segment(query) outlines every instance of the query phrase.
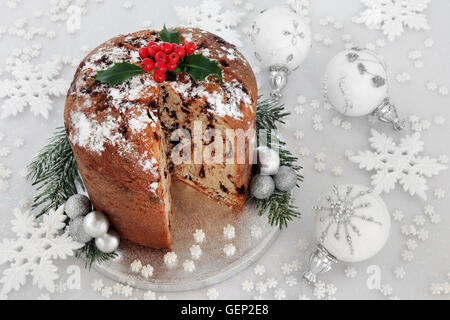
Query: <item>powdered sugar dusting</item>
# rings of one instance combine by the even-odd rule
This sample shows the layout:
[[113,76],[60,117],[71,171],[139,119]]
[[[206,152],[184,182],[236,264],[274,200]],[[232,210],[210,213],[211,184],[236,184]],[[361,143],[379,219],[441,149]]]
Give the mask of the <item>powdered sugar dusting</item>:
[[100,154],[104,151],[104,147],[105,141],[115,145],[120,138],[118,131],[119,126],[118,121],[110,116],[109,115],[105,121],[100,122],[96,120],[86,117],[86,115],[80,112],[72,113],[71,119],[74,129],[70,134],[69,139],[70,137],[71,142],[79,146]]

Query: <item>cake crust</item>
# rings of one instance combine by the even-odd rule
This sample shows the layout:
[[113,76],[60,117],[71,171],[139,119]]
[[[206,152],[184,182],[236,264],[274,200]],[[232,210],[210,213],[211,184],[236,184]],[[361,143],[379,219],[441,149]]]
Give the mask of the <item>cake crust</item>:
[[[249,130],[255,127],[257,92],[256,80],[249,64],[235,47],[214,34],[198,29],[177,28],[182,42],[191,41],[195,43],[199,51],[208,58],[216,60],[223,71],[223,82],[221,86],[216,77],[210,76],[206,81],[196,83],[186,74],[177,74],[174,78],[160,84],[153,81],[151,73],[139,75],[114,88],[100,83],[92,84],[97,72],[109,68],[112,64],[123,62],[136,63],[140,61],[137,50],[151,41],[159,41],[159,32],[146,30],[113,38],[94,49],[81,63],[77,70],[66,99],[64,115],[65,126],[82,178],[95,209],[105,212],[109,217],[112,225],[124,239],[153,248],[170,248],[170,219],[167,209],[171,204],[166,195],[170,190],[170,167],[167,163],[164,141],[165,128],[161,120],[162,90],[169,90],[171,94],[178,97],[186,108],[198,108],[227,128]],[[251,169],[251,163],[232,165],[232,179],[236,186],[243,187],[243,191],[229,197],[234,200],[226,204],[239,211],[246,199]]]

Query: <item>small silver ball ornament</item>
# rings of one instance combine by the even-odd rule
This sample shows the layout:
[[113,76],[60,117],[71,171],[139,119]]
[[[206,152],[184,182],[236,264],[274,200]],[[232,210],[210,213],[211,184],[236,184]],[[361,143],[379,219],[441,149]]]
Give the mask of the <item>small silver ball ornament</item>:
[[291,190],[296,186],[297,182],[297,174],[295,170],[290,167],[286,166],[281,166],[278,171],[276,175],[275,174],[273,178],[274,180],[276,189],[286,192]]
[[70,197],[67,201],[64,209],[66,214],[70,219],[74,219],[79,216],[84,216],[90,212],[92,207],[91,202],[87,196],[80,194],[75,194]]
[[96,246],[101,252],[106,253],[111,253],[117,250],[119,246],[120,242],[120,238],[119,234],[115,231],[113,230],[109,230],[109,231],[101,236],[96,238],[95,241]]
[[252,195],[256,198],[261,200],[269,198],[271,196],[275,189],[275,184],[272,177],[268,175],[264,175],[258,174],[254,176],[253,176],[250,187],[250,191]]
[[84,217],[83,226],[85,232],[92,237],[95,238],[99,237],[107,233],[107,232],[109,228],[109,221],[105,214],[101,212],[97,211],[93,211],[88,214]]
[[92,238],[92,237],[87,234],[84,230],[83,225],[84,218],[83,216],[79,216],[70,221],[68,228],[69,234],[73,239],[74,240],[81,243],[86,243],[93,239]]
[[280,164],[280,158],[278,152],[266,146],[261,146],[257,148],[258,162],[258,163],[260,167],[260,174],[263,175],[275,175],[278,171]]

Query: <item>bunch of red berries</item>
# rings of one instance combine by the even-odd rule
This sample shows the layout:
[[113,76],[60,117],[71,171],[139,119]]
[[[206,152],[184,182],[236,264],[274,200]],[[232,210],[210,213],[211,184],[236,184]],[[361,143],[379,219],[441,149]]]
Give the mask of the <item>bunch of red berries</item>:
[[162,42],[158,43],[154,42],[150,42],[147,46],[140,49],[139,54],[142,59],[142,67],[145,72],[150,72],[155,69],[153,76],[156,82],[163,82],[166,78],[166,71],[175,71],[178,65],[178,63],[186,54],[191,55],[196,51],[196,46],[191,42],[189,42],[184,45],[180,45],[173,43]]

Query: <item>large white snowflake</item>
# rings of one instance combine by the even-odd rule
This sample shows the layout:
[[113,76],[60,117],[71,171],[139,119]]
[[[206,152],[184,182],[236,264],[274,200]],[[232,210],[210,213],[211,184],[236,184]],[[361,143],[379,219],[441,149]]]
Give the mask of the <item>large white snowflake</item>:
[[14,116],[23,111],[26,106],[29,106],[32,113],[36,115],[40,115],[46,119],[48,118],[49,112],[52,108],[53,103],[50,97],[52,96],[57,97],[65,95],[69,86],[69,82],[59,77],[63,67],[63,62],[56,58],[48,63],[34,65],[30,62],[17,59],[10,59],[8,65],[5,69],[14,79],[11,80],[7,79],[0,82],[0,98],[4,98],[5,102],[0,106],[0,120],[9,116]]
[[431,0],[360,0],[368,8],[359,14],[359,16],[353,18],[353,22],[358,23],[363,23],[370,29],[382,30],[391,42],[392,41],[403,33],[405,26],[415,30],[430,30],[425,14],[423,12],[427,7],[430,1]]
[[42,221],[38,222],[35,216],[30,211],[22,212],[18,209],[15,209],[14,214],[15,218],[12,222],[12,230],[18,237],[14,239],[4,239],[0,244],[0,265],[4,264],[8,264],[0,281],[3,285],[0,291],[0,295],[6,296],[12,289],[17,290],[26,283],[26,279],[28,275],[32,276],[34,285],[37,285],[40,289],[44,288],[51,292],[55,291],[55,280],[58,279],[57,268],[52,261],[57,258],[64,259],[68,256],[72,256],[75,250],[81,248],[83,244],[76,242],[69,236],[67,232],[61,232],[66,225],[65,221],[67,217],[63,214],[64,210],[64,205],[56,210],[51,209],[48,214],[44,215]]
[[397,182],[401,184],[404,190],[408,192],[412,195],[416,194],[424,200],[427,198],[426,193],[428,189],[426,178],[436,175],[441,171],[448,168],[446,166],[438,163],[436,159],[418,155],[424,150],[424,143],[420,139],[420,133],[416,132],[401,139],[400,144],[396,144],[393,139],[372,129],[372,136],[369,140],[370,144],[374,151],[361,151],[357,154],[349,157],[352,162],[358,163],[360,168],[376,172],[372,177],[372,184],[376,193],[389,192],[395,188]]
[[229,10],[223,10],[219,2],[215,0],[205,0],[197,7],[175,7],[178,16],[184,26],[191,27],[197,27],[216,34],[237,46],[242,46],[239,34],[235,28],[242,20],[245,13]]

